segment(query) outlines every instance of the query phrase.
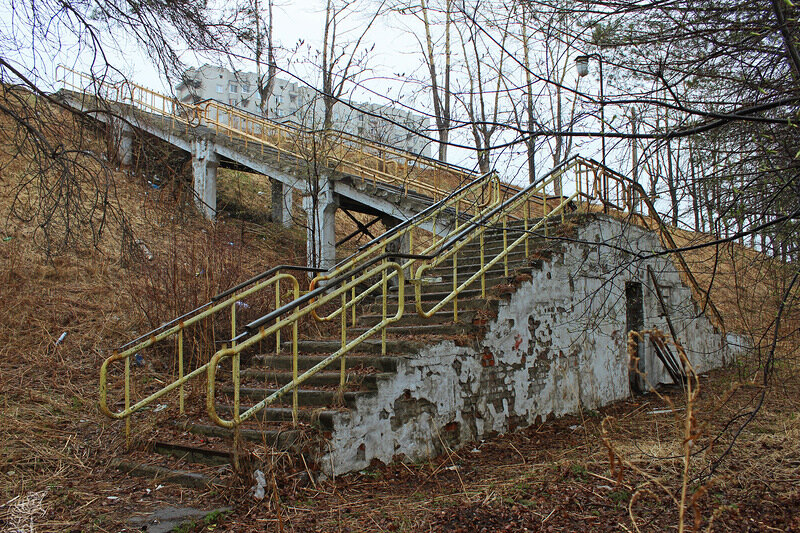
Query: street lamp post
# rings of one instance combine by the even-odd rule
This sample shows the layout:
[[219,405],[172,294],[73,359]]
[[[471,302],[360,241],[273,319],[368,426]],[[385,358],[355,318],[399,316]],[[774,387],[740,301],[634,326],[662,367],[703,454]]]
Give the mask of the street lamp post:
[[605,168],[606,164],[606,154],[605,131],[604,108],[605,104],[604,99],[603,61],[602,56],[596,53],[577,56],[575,60],[579,77],[584,77],[589,73],[588,65],[589,59],[592,58],[597,59],[599,65],[600,87],[600,102],[601,124],[602,159],[602,163]]

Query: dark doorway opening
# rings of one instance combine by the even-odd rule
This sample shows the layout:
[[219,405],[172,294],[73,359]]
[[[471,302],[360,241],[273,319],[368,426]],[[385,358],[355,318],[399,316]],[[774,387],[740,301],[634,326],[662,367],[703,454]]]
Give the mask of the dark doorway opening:
[[[626,298],[626,342],[628,337],[628,332],[633,331],[642,331],[644,328],[644,313],[643,292],[642,283],[638,282],[626,282],[625,288]],[[643,345],[641,339],[637,344],[636,349],[629,362],[629,381],[632,393],[640,394],[646,391],[645,374],[645,366]]]

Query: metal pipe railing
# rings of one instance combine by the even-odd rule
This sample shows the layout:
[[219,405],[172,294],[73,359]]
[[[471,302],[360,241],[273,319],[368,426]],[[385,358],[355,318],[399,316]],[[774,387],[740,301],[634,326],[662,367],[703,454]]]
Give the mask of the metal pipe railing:
[[[325,131],[321,133],[305,131],[279,123],[213,100],[205,100],[201,104],[188,104],[127,81],[111,84],[102,79],[99,84],[95,78],[60,65],[58,70],[64,71],[63,83],[80,90],[86,89],[67,80],[67,73],[88,81],[92,85],[109,89],[104,97],[124,103],[129,103],[135,108],[167,116],[190,127],[199,125],[199,115],[218,132],[221,128],[230,136],[242,139],[246,144],[251,141],[260,143],[262,152],[265,145],[274,150],[295,157],[299,148],[306,146],[330,148],[331,153],[314,149],[314,157],[322,156],[326,165],[332,162],[362,179],[367,178],[399,187],[408,195],[409,186],[431,195],[435,201],[447,195],[447,189],[440,188],[436,182],[439,171],[457,175],[459,183],[472,180],[475,174],[459,167],[442,163],[430,158],[424,158],[426,167],[434,169],[434,184],[427,183],[424,179],[412,177],[422,156],[356,137],[346,133]],[[387,165],[386,154],[390,154],[398,160],[403,162],[402,166],[395,160],[392,165]],[[277,133],[273,142],[263,133],[270,130]],[[295,142],[312,137],[317,140],[312,143]],[[362,164],[364,160],[372,160],[374,165]],[[361,146],[355,155],[352,148],[356,146]],[[336,142],[329,142],[333,134]],[[379,157],[369,151],[379,153]]]
[[[386,243],[378,240],[371,247],[380,246],[382,253],[350,268],[343,268],[325,277],[328,282],[325,287],[311,288],[308,293],[247,324],[242,333],[231,339],[232,348],[224,348],[214,355],[208,365],[208,389],[206,399],[206,409],[211,419],[221,427],[235,428],[289,391],[296,390],[298,386],[337,360],[341,360],[339,387],[341,392],[345,384],[345,355],[374,334],[381,333],[382,353],[385,353],[386,327],[400,319],[404,313],[405,287],[404,266],[388,259],[428,260],[438,258],[457,241],[456,237],[449,239],[432,254],[410,254],[386,252]],[[338,308],[324,319],[341,316],[341,347],[310,369],[300,375],[293,375],[293,379],[243,412],[238,408],[240,382],[236,370],[240,353],[262,339],[290,325],[296,325],[301,318],[314,315],[318,309],[330,302],[339,302]],[[378,290],[381,294],[382,308],[381,320],[356,338],[347,342],[347,311]],[[217,412],[216,403],[217,366],[224,358],[232,358],[234,407],[232,419],[222,419]],[[454,285],[452,293],[428,314],[420,309],[419,283],[416,284],[418,312],[426,317],[454,298],[467,286],[504,257],[528,236],[524,235],[505,248],[504,252],[485,264],[481,270],[459,285],[457,280],[457,263],[454,262]],[[387,316],[386,294],[388,289],[389,269],[397,281],[397,309],[394,315]],[[481,221],[485,222],[498,214],[502,206],[513,210],[525,193],[521,192],[499,206],[490,207],[490,214],[481,215]],[[479,227],[481,236],[486,226],[472,221],[457,233],[461,236],[470,229]],[[380,280],[362,289],[359,295],[354,292],[364,282],[374,279],[376,274],[380,274]],[[568,205],[576,195],[574,195],[550,212],[551,216]],[[536,191],[540,190],[555,178],[543,179]],[[296,359],[297,341],[293,339],[291,352]],[[533,227],[533,231],[546,221],[546,217]],[[424,266],[417,273],[417,282],[422,276]]]
[[[245,332],[232,339],[232,347],[220,350],[214,355],[206,366],[208,376],[207,383],[206,408],[210,418],[218,425],[233,429],[291,390],[297,390],[298,386],[337,360],[342,360],[340,367],[340,392],[345,384],[345,369],[344,356],[362,342],[390,324],[400,320],[404,312],[404,288],[405,282],[402,267],[394,262],[384,261],[388,256],[377,257],[359,267],[348,276],[342,275],[332,280],[330,285],[310,292],[252,322],[245,327]],[[345,327],[346,321],[343,317],[342,344],[339,349],[300,375],[293,374],[292,380],[242,413],[235,404],[232,420],[221,419],[216,410],[216,379],[218,365],[226,358],[233,358],[233,369],[237,368],[241,352],[285,327],[292,326],[294,333],[292,341],[293,369],[297,366],[298,341],[296,331],[298,322],[314,310],[331,302],[340,300],[345,311],[354,304],[355,298],[347,303],[347,293],[357,288],[364,281],[388,269],[393,270],[398,280],[398,308],[394,315],[386,316],[385,310],[381,321],[351,341],[347,341]],[[240,380],[233,374],[234,401],[239,397]],[[293,408],[293,414],[296,418],[296,404]],[[273,326],[264,327],[274,320]],[[291,312],[289,316],[279,318]]]
[[[280,305],[280,280],[290,281],[293,289],[293,296],[295,300],[299,297],[299,284],[296,278],[289,274],[278,274],[264,281],[260,281],[265,277],[283,269],[312,270],[307,267],[295,267],[291,265],[283,265],[269,270],[218,295],[210,302],[126,344],[121,352],[117,351],[103,362],[100,369],[99,391],[99,410],[112,419],[126,419],[126,436],[130,436],[130,415],[142,409],[175,389],[179,389],[179,410],[183,414],[185,393],[184,384],[203,373],[207,363],[185,374],[183,346],[184,332],[187,328],[223,310],[230,309],[232,336],[236,336],[236,304],[244,298],[275,285],[276,300]],[[137,353],[173,336],[177,336],[177,354],[178,378],[131,405],[131,379],[130,358]],[[124,409],[117,411],[112,411],[108,404],[108,374],[109,366],[118,361],[124,361]]]

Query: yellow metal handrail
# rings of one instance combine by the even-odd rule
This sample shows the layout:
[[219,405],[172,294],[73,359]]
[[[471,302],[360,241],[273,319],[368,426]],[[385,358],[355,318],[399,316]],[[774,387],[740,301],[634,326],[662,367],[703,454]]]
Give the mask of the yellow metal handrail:
[[[426,255],[432,253],[448,236],[481,217],[484,211],[495,207],[500,203],[499,187],[500,183],[496,173],[489,173],[456,191],[445,201],[417,217],[411,223],[386,237],[369,244],[366,248],[341,263],[330,273],[318,276],[312,280],[310,289],[314,288],[319,282],[336,277],[379,254],[385,253],[393,246],[408,239],[408,255]],[[436,226],[437,222],[447,215],[453,216],[452,226],[447,234],[434,234],[429,243],[415,250],[414,233],[417,229],[426,225]],[[321,318],[314,309],[312,316],[318,321],[330,321],[337,317],[342,310],[338,309],[327,316]],[[402,265],[405,270],[411,268],[416,259],[409,259]],[[466,213],[467,218],[458,215]],[[489,194],[484,193],[488,188]],[[480,199],[487,196],[485,200]]]
[[[291,283],[294,299],[299,298],[299,284],[296,278],[289,274],[282,273],[274,276],[205,309],[201,310],[171,327],[105,359],[100,368],[99,389],[99,410],[107,416],[114,419],[126,419],[126,436],[130,436],[130,415],[142,409],[175,389],[179,389],[179,413],[184,414],[185,383],[202,374],[207,370],[208,362],[185,374],[183,344],[184,330],[206,318],[228,308],[231,314],[231,336],[236,337],[236,302],[275,284],[276,306],[280,307],[280,280],[287,280]],[[138,352],[151,346],[177,335],[177,356],[178,378],[155,392],[131,405],[131,379],[130,358]],[[124,361],[124,409],[113,412],[108,405],[108,366],[118,361]],[[280,341],[278,336],[277,340],[278,346]]]
[[[208,378],[206,408],[210,418],[221,427],[235,428],[288,392],[339,360],[340,392],[345,384],[345,355],[369,337],[381,333],[382,354],[385,354],[386,328],[404,315],[406,270],[413,266],[414,258],[402,264],[387,261],[394,253],[387,251],[387,245],[397,239],[414,234],[410,232],[424,222],[441,215],[442,210],[448,207],[452,209],[462,198],[456,195],[426,215],[415,220],[404,229],[374,243],[339,266],[332,274],[318,277],[315,281],[328,280],[331,284],[318,290],[313,282],[310,292],[300,300],[287,305],[286,312],[292,311],[266,329],[256,323],[247,326],[252,332],[234,346],[220,350],[212,358],[207,366]],[[319,320],[341,319],[341,347],[301,375],[294,373],[291,381],[269,394],[243,412],[239,403],[241,383],[239,372],[239,360],[241,352],[277,331],[294,324],[309,315]],[[466,242],[483,235],[486,225],[507,218],[509,214],[536,195],[546,197],[545,190],[563,175],[566,169],[561,169],[526,194],[499,205],[499,189],[493,186],[492,201],[469,220],[458,225],[454,233],[469,232]],[[420,303],[420,281],[428,269],[458,252],[463,246],[462,242],[445,253],[418,257],[434,257],[433,262],[419,267],[412,280],[416,287],[418,313],[428,317],[454,298],[466,287],[528,238],[528,232],[508,244],[504,235],[504,250],[463,283],[459,285],[429,312],[422,310]],[[347,341],[348,312],[365,299],[379,291],[382,300],[381,320],[354,339]],[[226,358],[232,358],[233,415],[231,419],[224,419],[219,416],[216,405],[217,366]],[[563,218],[563,210],[579,195],[575,192],[552,209],[547,209],[544,217],[528,231],[535,231],[551,217],[559,215]],[[397,306],[396,312],[390,317],[387,312],[387,280],[395,277]],[[327,303],[340,303],[333,312],[320,318],[317,312]],[[293,368],[297,366],[297,338],[292,341]],[[426,248],[425,252],[443,246],[444,237]],[[414,256],[413,247],[410,254],[395,253],[395,256]],[[273,315],[268,315],[261,320],[271,320]],[[295,406],[292,417],[298,418]],[[375,267],[370,266],[379,261],[383,262]],[[283,309],[273,312],[276,317]],[[371,281],[380,276],[377,282]]]
[[[405,269],[410,267],[413,260],[400,264],[388,259],[414,254],[413,231],[428,223],[435,228],[437,221],[446,216],[452,216],[452,231],[457,231],[478,218],[484,210],[496,207],[499,203],[499,181],[494,172],[481,177],[453,192],[444,200],[416,216],[400,229],[376,240],[337,266],[331,273],[315,278],[303,300],[288,304],[292,313],[266,329],[260,327],[236,345],[217,352],[207,366],[208,376],[208,391],[206,399],[206,408],[210,418],[220,426],[230,428],[235,427],[281,397],[336,361],[340,361],[340,392],[345,384],[345,355],[373,335],[381,332],[381,354],[386,354],[386,327],[400,319],[404,313],[405,293]],[[300,320],[309,315],[319,320],[332,320],[338,316],[341,321],[341,348],[298,377],[296,370],[298,349],[296,336],[292,342],[293,376],[291,381],[242,413],[239,402],[240,392],[239,359],[242,351],[284,327],[297,324]],[[355,321],[355,307],[379,290],[382,303],[381,320],[355,339],[347,341],[348,311],[353,311],[351,320]],[[216,408],[216,384],[218,363],[227,358],[232,358],[233,406],[233,418],[229,420],[220,418]],[[397,289],[398,307],[394,315],[388,316],[387,309],[388,282],[393,279]],[[409,239],[410,254],[388,252],[387,248],[405,237]],[[318,317],[318,310],[330,302],[340,303],[332,313],[324,317]],[[440,244],[448,235],[435,236],[423,252],[427,253]],[[327,279],[332,285],[317,289],[317,282]],[[293,419],[297,421],[297,407],[294,401]],[[471,217],[468,213],[464,221],[463,213],[476,212]],[[371,266],[378,261],[382,262],[378,267]],[[379,281],[372,283],[377,276]]]
[[[415,302],[417,314],[428,319],[452,300],[453,306],[453,320],[458,322],[458,295],[480,278],[481,288],[481,297],[485,297],[486,292],[485,273],[502,260],[506,277],[509,273],[508,254],[524,242],[526,257],[528,253],[528,241],[530,234],[543,226],[547,232],[547,220],[559,214],[563,222],[564,211],[580,194],[576,191],[568,197],[562,197],[556,207],[550,208],[547,203],[547,187],[557,183],[562,184],[562,177],[567,171],[580,167],[581,162],[576,160],[569,164],[557,169],[535,186],[519,192],[500,207],[490,211],[472,227],[467,235],[457,235],[452,245],[416,269]],[[448,260],[452,260],[452,290],[430,309],[424,310],[422,304],[422,281],[427,272]],[[458,254],[466,246],[477,241],[479,245],[480,267],[465,280],[459,284],[458,271]],[[502,247],[495,257],[486,262],[484,235],[488,227],[497,227],[497,223],[501,224],[503,237]],[[521,211],[523,219],[522,235],[509,244],[507,221],[511,215]],[[529,226],[529,203],[533,199],[544,198],[543,214],[533,226]]]
[[[291,390],[296,391],[298,386],[336,361],[340,359],[340,391],[345,386],[345,356],[365,340],[388,325],[401,319],[404,311],[404,290],[405,280],[402,267],[395,262],[385,261],[374,267],[367,269],[332,288],[325,294],[305,307],[296,304],[292,313],[269,327],[260,329],[245,340],[231,347],[220,350],[214,355],[206,366],[208,377],[208,389],[206,399],[206,407],[210,418],[221,427],[233,428],[255,415],[259,411],[275,401]],[[398,309],[394,315],[386,316],[385,307],[381,321],[354,339],[348,342],[343,330],[340,348],[306,371],[301,375],[297,376],[298,339],[295,333],[292,340],[293,374],[292,380],[242,413],[240,411],[239,398],[241,385],[238,371],[241,352],[283,328],[291,326],[295,332],[299,321],[316,309],[328,303],[341,301],[343,323],[346,322],[346,310],[355,305],[360,299],[347,300],[347,296],[362,282],[391,269],[398,280]],[[216,410],[216,387],[217,369],[222,360],[229,357],[233,359],[232,368],[233,392],[234,396],[233,415],[231,420],[221,419]],[[297,401],[293,406],[293,418],[297,420]],[[366,289],[367,295],[374,290],[374,286]]]
[[[80,92],[85,92],[90,88],[94,87],[94,94],[99,97],[111,101],[120,101],[122,92],[122,83],[109,80],[104,77],[100,78],[76,71],[62,65],[57,65],[55,74],[57,81],[61,83],[63,87],[74,89]],[[61,72],[61,76],[59,78],[59,72]],[[80,83],[82,81],[86,83]]]

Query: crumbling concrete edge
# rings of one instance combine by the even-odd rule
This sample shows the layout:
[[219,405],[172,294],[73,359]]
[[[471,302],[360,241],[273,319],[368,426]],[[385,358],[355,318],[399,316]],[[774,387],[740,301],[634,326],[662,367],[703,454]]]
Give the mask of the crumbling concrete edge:
[[[330,476],[361,469],[376,459],[386,463],[395,460],[420,461],[469,441],[523,427],[550,417],[596,408],[630,396],[625,328],[626,317],[625,282],[641,283],[645,289],[644,306],[645,326],[667,331],[667,325],[645,270],[650,265],[668,296],[669,312],[678,336],[698,374],[723,365],[751,346],[745,337],[731,333],[722,336],[705,316],[701,315],[669,257],[651,253],[663,249],[656,235],[639,227],[626,225],[614,218],[598,216],[578,228],[577,237],[561,245],[561,251],[530,270],[532,280],[522,283],[508,301],[501,303],[496,318],[489,322],[486,335],[478,347],[458,346],[449,340],[425,347],[417,355],[400,358],[396,374],[379,380],[377,394],[358,400],[354,409],[335,416],[334,428],[321,461],[322,470]],[[648,345],[642,346],[647,382],[652,386],[670,380]],[[631,248],[634,254],[624,254],[620,243]]]

